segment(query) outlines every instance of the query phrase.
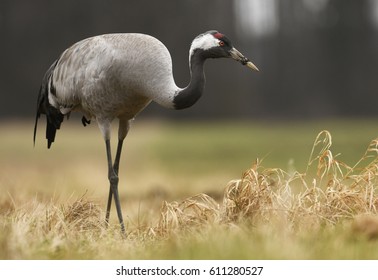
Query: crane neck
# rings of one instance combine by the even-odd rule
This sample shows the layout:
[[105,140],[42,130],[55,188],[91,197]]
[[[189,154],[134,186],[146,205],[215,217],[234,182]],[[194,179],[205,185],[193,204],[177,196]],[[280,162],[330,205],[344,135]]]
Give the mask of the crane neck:
[[190,58],[189,63],[191,79],[187,87],[178,91],[175,96],[173,101],[174,105],[174,108],[178,110],[183,109],[190,107],[195,104],[202,95],[204,90],[205,84],[204,63],[206,59],[202,54],[202,50],[196,50],[193,52],[189,52],[192,54]]

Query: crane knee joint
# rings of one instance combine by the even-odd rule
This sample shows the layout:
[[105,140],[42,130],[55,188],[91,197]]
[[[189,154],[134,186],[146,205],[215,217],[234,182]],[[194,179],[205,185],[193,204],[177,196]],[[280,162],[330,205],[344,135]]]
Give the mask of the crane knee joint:
[[108,177],[110,178],[108,178],[111,185],[112,186],[117,186],[119,181],[119,177],[115,174],[113,174]]

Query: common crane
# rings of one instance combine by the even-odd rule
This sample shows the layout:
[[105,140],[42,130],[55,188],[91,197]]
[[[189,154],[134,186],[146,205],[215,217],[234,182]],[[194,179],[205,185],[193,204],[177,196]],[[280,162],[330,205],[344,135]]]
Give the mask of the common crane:
[[[216,31],[208,31],[196,37],[192,42],[189,53],[189,64],[191,79],[188,86],[181,88],[176,85],[173,77],[171,56],[164,44],[152,36],[136,33],[108,34],[91,37],[78,42],[64,51],[56,61],[52,64],[43,77],[37,102],[37,109],[33,140],[35,144],[38,120],[41,114],[46,114],[46,131],[47,147],[50,148],[55,139],[56,131],[61,125],[65,116],[69,115],[71,111],[79,111],[83,114],[82,122],[85,127],[92,118],[96,119],[106,145],[108,172],[108,177],[110,184],[105,220],[108,225],[113,195],[122,233],[125,231],[118,191],[119,173],[119,163],[121,155],[123,142],[129,130],[129,122],[153,100],[166,108],[183,109],[191,106],[201,97],[205,86],[204,63],[207,58],[231,58],[252,69],[258,71],[257,67],[237,50],[226,36]],[[110,141],[111,135],[111,123],[115,118],[119,118],[118,144],[114,164],[112,158]]]

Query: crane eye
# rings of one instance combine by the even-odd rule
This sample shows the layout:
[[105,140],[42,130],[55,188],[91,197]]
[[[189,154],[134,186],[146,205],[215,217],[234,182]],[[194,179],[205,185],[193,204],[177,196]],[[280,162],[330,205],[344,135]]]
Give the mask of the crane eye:
[[219,46],[224,46],[226,44],[222,41],[219,41]]

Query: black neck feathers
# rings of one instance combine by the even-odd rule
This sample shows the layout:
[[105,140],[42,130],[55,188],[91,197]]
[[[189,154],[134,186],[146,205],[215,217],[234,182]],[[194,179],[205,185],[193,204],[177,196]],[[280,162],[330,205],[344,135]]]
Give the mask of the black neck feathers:
[[179,91],[176,95],[173,101],[174,105],[174,108],[178,110],[183,109],[190,107],[197,102],[202,95],[204,90],[205,84],[204,63],[206,59],[203,54],[203,50],[198,49],[194,51],[190,60],[190,67],[191,79],[189,85],[185,88]]

